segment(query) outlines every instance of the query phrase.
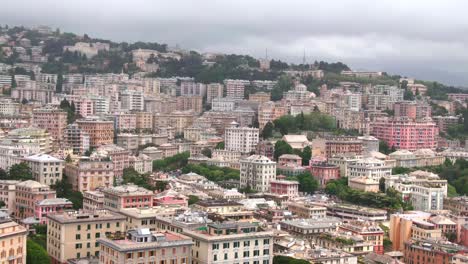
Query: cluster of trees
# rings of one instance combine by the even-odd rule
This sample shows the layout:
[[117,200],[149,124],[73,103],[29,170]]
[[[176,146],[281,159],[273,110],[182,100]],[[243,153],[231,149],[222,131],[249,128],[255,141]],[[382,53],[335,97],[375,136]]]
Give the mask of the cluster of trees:
[[310,264],[310,262],[305,260],[292,258],[292,257],[276,255],[276,256],[273,257],[273,264]]
[[309,163],[312,154],[310,146],[306,146],[302,151],[297,149],[293,149],[288,143],[282,140],[278,140],[275,144],[274,155],[275,160],[278,160],[279,157],[284,154],[295,154],[301,157],[302,159],[302,165],[306,166],[310,164]]
[[80,114],[76,112],[76,108],[74,102],[69,103],[66,99],[63,99],[60,104],[60,108],[63,110],[67,112],[67,123],[70,124],[74,122],[76,121],[74,120],[81,118],[81,116]]
[[183,168],[183,167],[187,165],[190,154],[189,152],[182,152],[170,157],[161,160],[157,160],[153,162],[153,170],[156,171],[170,171]]
[[278,101],[282,99],[283,97],[283,93],[288,91],[292,89],[294,85],[292,78],[286,75],[281,75],[278,79],[276,84],[273,88],[271,92],[271,100],[274,101]]
[[130,167],[129,168],[125,168],[123,171],[123,184],[126,184],[131,183],[136,185],[153,191],[155,190],[162,191],[166,189],[167,182],[161,181],[159,181],[154,185],[149,184],[149,175],[147,174],[141,174],[137,172],[134,168]]
[[347,202],[359,205],[372,207],[377,208],[381,208],[393,211],[400,209],[407,210],[411,210],[412,208],[411,204],[407,202],[402,200],[401,196],[398,192],[391,188],[387,189],[386,193],[379,193],[367,192],[351,189],[347,184],[348,179],[345,177],[337,180],[333,180],[328,182],[325,189],[325,192],[331,195],[335,195],[342,200]]
[[33,180],[32,172],[31,169],[27,163],[23,162],[20,162],[22,163],[12,165],[8,171],[3,170],[5,169],[0,168],[0,180],[18,180],[22,181],[29,180]]
[[63,174],[62,179],[63,180],[59,181],[53,185],[51,185],[51,188],[55,190],[57,195],[57,197],[63,198],[67,198],[69,200],[73,203],[73,208],[76,210],[83,208],[83,195],[81,192],[73,190],[71,185],[73,184],[69,183],[67,175]]
[[270,137],[273,133],[273,131],[277,131],[284,135],[292,133],[296,133],[302,131],[336,131],[336,120],[331,116],[317,111],[307,114],[302,113],[296,116],[288,115],[283,116],[273,121],[272,125],[265,126],[266,130],[264,133],[262,130],[262,135],[265,137]]
[[379,143],[379,152],[380,152],[387,155],[391,153],[396,151],[396,150],[395,146],[393,146],[389,147],[387,143],[387,142],[380,140]]
[[41,247],[38,243],[30,239],[27,239],[27,247],[26,251],[27,251],[26,255],[27,255],[26,259],[26,263],[29,264],[47,264],[51,263],[51,260],[45,248]]
[[215,182],[220,182],[233,179],[236,180],[240,179],[240,174],[239,170],[234,169],[226,167],[220,167],[203,164],[189,164],[183,168],[182,167],[182,172],[185,173],[193,172],[203,176],[209,180]]
[[299,182],[299,191],[302,192],[309,194],[313,194],[319,187],[319,183],[318,183],[317,179],[314,178],[310,172],[304,172],[304,173],[294,176],[286,178],[289,180],[294,180]]

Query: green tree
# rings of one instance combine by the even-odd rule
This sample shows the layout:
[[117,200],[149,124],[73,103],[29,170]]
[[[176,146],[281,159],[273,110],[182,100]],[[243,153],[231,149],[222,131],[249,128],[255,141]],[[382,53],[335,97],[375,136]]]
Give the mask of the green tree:
[[209,158],[213,157],[212,156],[212,152],[210,148],[204,148],[201,152],[201,154]]
[[80,209],[83,207],[83,196],[81,192],[73,190],[72,185],[72,184],[68,182],[68,178],[66,174],[63,174],[62,178],[63,179],[50,186],[52,187],[51,188],[55,190],[56,192],[57,197],[61,198],[65,198],[71,201],[75,210]]
[[47,251],[37,243],[30,239],[28,239],[27,242],[26,264],[47,264],[51,263],[51,260],[47,253]]
[[57,93],[61,93],[63,90],[63,77],[62,73],[59,73],[57,77],[56,87],[56,91]]
[[273,257],[273,264],[310,264],[310,262],[305,260],[292,258],[292,257],[277,255]]
[[193,195],[189,195],[188,200],[188,205],[191,205],[196,203],[200,200],[198,196]]
[[284,154],[292,154],[293,152],[293,150],[291,146],[286,142],[282,140],[278,140],[275,144],[274,152],[274,156],[275,160],[278,160],[279,157]]
[[283,93],[291,89],[293,86],[294,85],[292,80],[291,77],[290,77],[286,75],[282,75],[278,80],[277,84],[274,86],[271,92],[271,100],[274,101],[278,101],[282,99],[283,97]]
[[311,158],[312,156],[311,148],[308,146],[306,146],[303,150],[300,156],[301,156],[302,160],[302,165],[304,166],[308,166]]
[[385,178],[383,177],[382,176],[379,180],[379,191],[381,192],[385,192]]
[[264,127],[262,131],[262,133],[261,135],[263,139],[265,139],[269,138],[273,136],[273,128],[274,128],[272,123],[271,122],[267,122]]
[[72,159],[70,155],[68,154],[66,157],[65,162],[67,163],[71,163],[72,161]]
[[224,142],[221,142],[217,143],[217,144],[215,148],[216,149],[224,149],[225,145]]
[[390,153],[390,150],[388,145],[387,142],[380,140],[379,143],[379,152],[386,154],[386,155]]
[[12,165],[10,168],[9,173],[9,179],[16,180],[32,180],[33,178],[31,169],[27,163],[24,162],[20,162],[22,163]]

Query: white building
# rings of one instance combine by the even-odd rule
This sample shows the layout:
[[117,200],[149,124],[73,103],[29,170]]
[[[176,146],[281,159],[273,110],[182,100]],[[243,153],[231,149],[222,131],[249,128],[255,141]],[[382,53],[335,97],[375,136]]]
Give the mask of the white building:
[[212,103],[212,107],[211,109],[212,111],[229,112],[234,110],[236,105],[236,100],[232,98],[221,98],[217,97],[219,98],[213,98],[211,102]]
[[371,157],[367,157],[369,158],[364,158],[357,161],[349,165],[348,166],[348,178],[350,179],[358,177],[362,177],[372,179],[378,181],[383,177],[389,176],[392,172],[392,168],[385,163],[385,162],[378,159]]
[[139,91],[128,90],[126,91],[121,92],[120,96],[121,104],[121,110],[125,110],[130,111],[134,110],[135,111],[143,111],[144,109],[144,98],[143,93]]
[[225,149],[231,151],[238,151],[242,153],[249,153],[255,150],[257,145],[259,141],[259,128],[239,127],[237,123],[233,122],[231,127],[225,129],[225,136],[224,134],[225,142]]
[[268,192],[270,188],[270,181],[271,181],[276,179],[276,162],[272,161],[265,156],[259,155],[254,155],[240,160],[240,187],[242,188],[249,187],[256,191],[263,192]]
[[64,166],[64,161],[56,158],[47,154],[36,154],[25,158],[24,161],[28,164],[31,169],[34,180],[42,184],[47,185],[51,185],[56,183],[62,180],[62,174]]

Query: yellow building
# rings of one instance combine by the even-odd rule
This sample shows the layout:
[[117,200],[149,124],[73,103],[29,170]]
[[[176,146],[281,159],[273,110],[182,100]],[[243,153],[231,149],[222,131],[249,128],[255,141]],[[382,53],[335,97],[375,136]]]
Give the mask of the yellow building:
[[47,239],[47,251],[54,263],[67,263],[67,259],[94,256],[99,256],[99,243],[96,241],[107,233],[124,232],[125,224],[125,217],[117,213],[106,210],[96,210],[94,211],[79,211],[65,212],[48,216],[47,228],[48,232]]
[[2,217],[0,220],[0,263],[19,264],[26,263],[26,246],[27,234],[28,232],[26,228],[9,219],[8,217]]

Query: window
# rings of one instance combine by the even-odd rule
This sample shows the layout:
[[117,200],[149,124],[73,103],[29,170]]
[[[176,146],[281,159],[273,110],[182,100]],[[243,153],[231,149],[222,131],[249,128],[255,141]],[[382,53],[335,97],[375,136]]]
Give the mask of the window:
[[230,243],[223,243],[223,249],[229,248],[230,247]]
[[106,227],[107,225],[107,228],[110,228],[110,223],[107,223]]
[[132,257],[132,253],[127,253],[126,257],[127,259],[131,259]]
[[80,240],[81,239],[81,235],[80,234],[76,234],[75,238],[76,236],[76,240]]
[[255,240],[255,246],[258,246],[259,245],[258,240]]
[[91,239],[91,234],[89,232],[87,235],[87,239]]
[[269,244],[269,239],[264,239],[263,242],[265,244]]
[[213,261],[217,261],[217,255],[215,253],[213,256]]
[[269,264],[269,260],[263,260],[263,264]]
[[95,234],[95,238],[100,238],[100,233],[99,232]]
[[212,247],[213,250],[218,250],[219,248],[219,244],[213,244]]
[[259,256],[260,254],[259,250],[254,250],[253,253],[254,256]]
[[81,229],[81,225],[77,225],[77,230],[80,231]]
[[82,244],[81,243],[77,243],[76,245],[75,243],[75,249],[81,249],[82,248]]
[[250,241],[244,241],[244,247],[249,247],[250,245]]
[[228,253],[224,253],[224,260],[227,260],[228,258]]
[[90,248],[91,244],[89,241],[87,244],[87,248]]
[[236,248],[240,247],[240,242],[236,241],[238,242],[233,242],[233,247]]
[[250,252],[248,251],[244,251],[243,254],[244,259],[245,257],[249,257],[250,253],[249,255]]
[[238,257],[238,252],[235,252],[234,257],[236,260]]
[[269,249],[264,249],[263,251],[263,255],[269,255]]

